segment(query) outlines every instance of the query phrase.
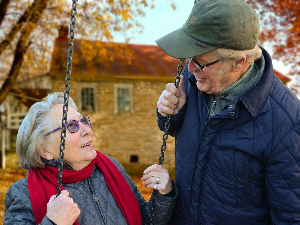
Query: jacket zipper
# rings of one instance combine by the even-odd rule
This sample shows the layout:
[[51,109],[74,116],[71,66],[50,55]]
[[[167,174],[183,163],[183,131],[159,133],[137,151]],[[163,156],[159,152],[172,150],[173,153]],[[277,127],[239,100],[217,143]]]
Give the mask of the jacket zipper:
[[[193,167],[193,172],[192,177],[191,184],[189,188],[188,207],[187,205],[186,217],[189,214],[191,198],[192,198],[191,193],[192,190],[191,190],[193,186],[195,175],[195,168],[197,160],[198,153],[199,153],[198,149],[202,141],[202,135],[205,131],[207,127],[208,121],[209,120],[205,119],[205,123],[203,131],[200,135],[201,138],[200,139],[197,146],[197,150]],[[205,106],[206,106],[207,112],[208,112],[207,117],[208,118],[210,112],[208,107],[203,97],[203,92],[201,96]],[[186,224],[185,222],[184,224]]]
[[98,198],[97,197],[94,193],[92,187],[91,182],[90,184],[90,180],[88,177],[87,181],[88,179],[88,185],[92,195],[93,199],[95,202],[97,206],[98,210],[100,214],[100,216],[104,225],[106,225],[104,218],[103,214],[102,216],[101,208],[99,204],[100,203],[100,199]]

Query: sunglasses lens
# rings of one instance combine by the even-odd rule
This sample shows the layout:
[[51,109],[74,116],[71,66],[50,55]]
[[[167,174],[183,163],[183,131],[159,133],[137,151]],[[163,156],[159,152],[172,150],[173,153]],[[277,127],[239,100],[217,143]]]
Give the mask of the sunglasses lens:
[[84,117],[81,119],[81,123],[88,127],[92,126],[91,125],[91,123],[88,117]]
[[78,125],[77,121],[73,120],[71,121],[69,121],[67,125],[69,132],[73,133],[78,131]]

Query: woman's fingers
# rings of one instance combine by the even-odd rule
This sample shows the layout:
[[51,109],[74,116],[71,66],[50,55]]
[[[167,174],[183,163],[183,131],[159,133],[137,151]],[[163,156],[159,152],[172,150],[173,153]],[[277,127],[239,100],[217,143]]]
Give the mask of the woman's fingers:
[[144,174],[147,174],[151,172],[151,171],[164,172],[168,172],[168,170],[162,166],[160,165],[155,164],[153,165],[148,167],[144,172]]
[[161,193],[161,194],[165,194],[169,193],[172,189],[172,185],[170,177],[167,169],[160,165],[153,165],[149,167],[144,171],[144,176],[140,179],[145,182],[142,184],[148,188],[155,189]]
[[52,196],[49,201],[47,205],[47,217],[52,221],[57,224],[61,224],[72,225],[78,217],[80,214],[80,210],[78,206],[73,200],[73,199],[69,197],[69,192],[65,190],[64,189],[58,197]]

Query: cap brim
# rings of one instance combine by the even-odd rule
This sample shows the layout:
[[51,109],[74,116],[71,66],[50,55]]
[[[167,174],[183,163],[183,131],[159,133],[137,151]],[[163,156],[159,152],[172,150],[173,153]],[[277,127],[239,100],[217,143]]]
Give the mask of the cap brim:
[[156,41],[156,42],[160,48],[161,47],[164,52],[165,52],[172,57],[181,59],[186,58],[188,58],[207,53],[208,52],[212,51],[218,48],[218,47],[210,45],[206,43],[202,45],[198,45],[197,42],[201,42],[201,40],[198,40],[188,35],[181,28],[179,29],[174,31],[168,34],[157,40]]

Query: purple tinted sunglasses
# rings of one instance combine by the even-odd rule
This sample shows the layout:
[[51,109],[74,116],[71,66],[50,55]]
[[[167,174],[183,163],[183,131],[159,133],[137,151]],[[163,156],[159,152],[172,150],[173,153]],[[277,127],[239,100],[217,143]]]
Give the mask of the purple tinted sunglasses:
[[[86,117],[83,117],[78,120],[71,120],[67,122],[66,126],[70,133],[74,133],[78,131],[79,129],[79,122],[80,122],[86,126],[89,127],[91,127],[91,122],[89,116],[84,116]],[[44,136],[47,136],[52,133],[56,131],[61,129],[61,126],[45,134]]]

